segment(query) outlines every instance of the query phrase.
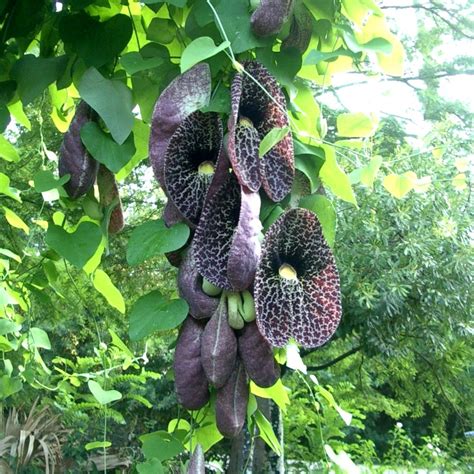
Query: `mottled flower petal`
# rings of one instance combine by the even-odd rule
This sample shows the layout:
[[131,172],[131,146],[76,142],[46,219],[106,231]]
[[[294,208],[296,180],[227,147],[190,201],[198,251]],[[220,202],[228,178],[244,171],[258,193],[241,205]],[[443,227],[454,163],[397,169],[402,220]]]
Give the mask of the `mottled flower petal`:
[[282,50],[291,48],[295,49],[302,54],[307,50],[311,40],[313,24],[313,17],[311,13],[303,2],[298,2],[295,4],[294,13],[291,22],[290,32],[283,42],[281,48]]
[[117,183],[114,174],[107,168],[101,164],[98,171],[97,180],[101,205],[105,208],[113,204],[114,204],[113,210],[111,211],[108,228],[108,233],[113,234],[120,232],[124,226],[124,217]]
[[172,136],[182,121],[192,113],[209,103],[211,91],[211,76],[208,64],[200,63],[173,80],[162,93],[156,102],[152,118],[149,152],[151,163],[156,177],[163,188],[165,184],[164,175],[164,163],[166,150]]
[[259,235],[262,229],[262,225],[259,219],[259,213],[261,202],[259,194],[248,191],[244,188],[241,188],[241,202],[239,222],[238,226],[234,234],[232,244],[229,253],[227,268],[227,275],[232,288],[236,291],[240,291],[246,289],[252,284],[261,253],[261,248],[259,239]]
[[[240,183],[256,192],[261,182],[268,196],[275,201],[280,201],[290,192],[294,175],[294,157],[292,136],[290,132],[266,154],[259,160],[258,155],[258,147],[260,142],[272,129],[288,127],[289,123],[286,111],[286,102],[283,94],[276,81],[264,66],[254,61],[243,62],[243,67],[255,80],[242,73],[237,73],[233,81],[231,91],[232,111],[229,121],[229,136],[227,149],[232,166]],[[264,91],[257,83],[262,84]]]
[[302,209],[291,209],[281,216],[268,230],[264,240],[261,260],[255,279],[255,300],[258,326],[260,331],[270,344],[279,347],[284,346],[291,337],[304,347],[317,347],[325,343],[332,335],[338,326],[341,316],[341,308],[339,278],[332,253],[323,236],[321,227],[316,217],[312,212]]
[[80,133],[82,126],[91,121],[95,120],[96,114],[85,102],[81,102],[76,109],[75,115],[65,135],[61,146],[58,167],[60,177],[70,173],[70,178],[64,187],[69,196],[74,199],[87,193],[92,188],[98,172],[99,164],[87,151],[81,140]]
[[202,291],[202,278],[199,273],[190,247],[181,263],[178,275],[178,285],[180,296],[186,300],[189,306],[189,312],[195,319],[210,318],[216,310],[219,304],[219,298],[209,296]]
[[207,202],[203,210],[201,218],[193,240],[193,250],[199,272],[209,281],[220,288],[231,290],[243,290],[252,282],[260,252],[260,246],[257,236],[261,228],[258,219],[260,208],[260,199],[258,194],[242,190],[233,174],[229,174],[226,180]]
[[168,195],[179,212],[190,225],[196,226],[198,222],[209,187],[214,174],[222,143],[222,124],[218,115],[214,113],[203,113],[196,111],[183,120],[171,138],[165,156],[165,187]]
[[270,36],[278,33],[280,30],[284,22],[288,19],[292,9],[293,4],[293,0],[261,0],[261,4],[253,14],[252,13],[251,22],[252,30],[255,35],[262,37]]

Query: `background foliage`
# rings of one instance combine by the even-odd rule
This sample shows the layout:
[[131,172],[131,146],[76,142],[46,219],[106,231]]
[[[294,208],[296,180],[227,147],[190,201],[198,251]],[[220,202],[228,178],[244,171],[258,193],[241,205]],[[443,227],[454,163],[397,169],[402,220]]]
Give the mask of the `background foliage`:
[[[370,1],[299,1],[298,8],[309,11],[313,34],[305,52],[281,47],[290,25],[276,38],[255,38],[250,28],[251,7],[248,1],[148,1],[90,0],[51,2],[47,0],[0,1],[0,242],[0,349],[2,353],[0,392],[3,415],[0,444],[1,467],[39,473],[54,463],[71,472],[124,468],[142,473],[176,469],[189,458],[182,440],[191,435],[209,449],[206,459],[225,466],[231,443],[220,440],[210,413],[184,414],[175,401],[171,364],[176,330],[133,323],[156,320],[157,313],[143,314],[137,301],[148,296],[156,303],[177,305],[176,272],[162,254],[176,239],[187,240],[186,227],[169,236],[159,223],[165,197],[152,178],[147,160],[150,118],[156,98],[175,76],[202,59],[210,63],[213,79],[213,94],[208,110],[229,114],[229,85],[236,62],[255,57],[273,73],[283,87],[289,103],[297,166],[318,192],[304,204],[318,214],[328,240],[333,241],[343,288],[344,320],[333,341],[316,352],[286,355],[288,368],[281,381],[289,389],[257,394],[272,397],[284,409],[285,457],[294,469],[354,469],[353,464],[465,469],[473,462],[464,433],[472,428],[472,322],[472,209],[471,200],[472,112],[466,103],[444,98],[442,88],[445,78],[472,74],[472,57],[456,53],[456,46],[473,37],[472,22],[462,2],[380,5]],[[117,236],[107,236],[105,223],[89,210],[94,195],[75,202],[68,199],[56,174],[58,151],[80,96],[100,114],[102,127],[83,139],[91,150],[101,142],[109,152],[100,156],[118,179],[127,222],[125,230]],[[412,136],[406,118],[378,117],[366,110],[354,112],[345,109],[338,96],[354,76],[359,83],[377,78],[413,89],[420,102],[429,132]],[[392,32],[385,17],[401,9],[417,16],[418,31],[407,38]],[[31,436],[37,449],[32,459],[23,456],[18,440],[19,426],[27,426],[34,419],[40,428]],[[260,437],[278,452],[278,440],[260,425]],[[42,411],[56,415],[56,445]],[[273,220],[282,209],[276,205],[266,210]],[[453,45],[448,54],[439,54],[446,42]],[[334,79],[344,73],[348,81],[341,85]],[[142,238],[157,238],[145,249]],[[39,438],[48,445],[47,456],[40,447]],[[181,322],[178,308],[173,328]],[[60,226],[72,233],[54,232]]]

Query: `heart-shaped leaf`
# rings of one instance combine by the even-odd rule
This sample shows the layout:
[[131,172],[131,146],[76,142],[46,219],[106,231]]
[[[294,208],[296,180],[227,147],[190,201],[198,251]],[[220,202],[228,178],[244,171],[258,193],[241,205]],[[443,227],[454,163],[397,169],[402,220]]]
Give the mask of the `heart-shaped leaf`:
[[189,307],[185,301],[181,299],[176,299],[170,300],[163,296],[159,291],[155,290],[139,298],[134,305],[130,313],[130,318],[129,335],[131,340],[138,340],[148,336],[155,331],[173,329],[183,322],[188,313]]
[[106,405],[114,401],[120,400],[122,398],[122,394],[116,390],[104,390],[98,382],[91,380],[88,381],[88,386],[91,392],[98,402],[102,405]]
[[131,37],[132,33],[132,24],[129,16],[121,14],[116,15],[104,22],[100,22],[89,16],[83,12],[63,17],[60,23],[59,28],[60,35],[64,42],[73,49],[84,61],[87,66],[93,66],[98,68],[112,60],[124,49]]
[[176,250],[182,247],[188,241],[190,230],[184,223],[179,223],[168,228],[162,219],[147,222],[135,228],[130,237],[127,252],[127,262],[131,265],[136,265],[141,263],[151,257]]
[[82,141],[91,155],[99,162],[105,165],[111,172],[116,173],[128,163],[135,153],[135,148],[133,134],[130,134],[123,144],[119,145],[107,134],[101,130],[97,123],[89,122],[82,127],[80,133]]
[[78,89],[83,100],[89,104],[100,116],[104,121],[112,136],[118,144],[122,144],[129,135],[133,127],[134,119],[132,112],[133,105],[132,94],[129,88],[121,82],[107,79],[102,76],[95,68],[89,68],[83,75],[78,85]]
[[82,222],[73,233],[69,233],[59,226],[51,224],[49,225],[45,240],[48,246],[54,250],[64,258],[77,267],[82,268],[95,253],[101,241],[102,237],[101,231],[99,227],[91,222]]
[[385,177],[383,181],[383,186],[395,197],[399,199],[403,198],[406,195],[413,189],[414,184],[413,180],[410,176],[405,174],[401,175],[395,174],[390,174]]
[[181,74],[188,70],[196,64],[217,54],[224,50],[226,48],[230,46],[230,42],[225,41],[218,46],[216,46],[212,38],[208,37],[201,37],[192,41],[185,49],[182,54],[180,65],[181,67]]

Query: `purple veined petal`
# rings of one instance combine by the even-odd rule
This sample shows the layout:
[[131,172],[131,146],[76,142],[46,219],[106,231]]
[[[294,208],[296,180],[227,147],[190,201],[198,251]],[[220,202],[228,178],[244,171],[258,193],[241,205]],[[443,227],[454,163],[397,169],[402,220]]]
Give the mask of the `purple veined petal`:
[[193,227],[197,226],[210,184],[215,173],[218,159],[222,146],[223,133],[221,121],[217,113],[204,113],[197,111],[191,114],[183,120],[171,138],[165,156],[164,176],[165,180],[165,187],[169,198],[188,224]]
[[180,266],[178,277],[178,285],[180,296],[187,301],[189,307],[189,311],[192,316],[197,319],[208,319],[214,314],[219,304],[219,298],[212,297],[206,294],[202,290],[202,278],[199,274],[192,252],[192,248],[189,248]]
[[151,163],[156,177],[163,188],[165,184],[164,169],[165,153],[171,138],[182,121],[192,113],[208,104],[210,99],[211,89],[211,76],[208,64],[200,63],[173,80],[162,93],[156,102],[152,118],[149,152]]
[[96,119],[96,113],[91,109],[87,103],[81,101],[77,107],[74,117],[65,135],[61,146],[58,166],[60,177],[70,173],[71,177],[64,187],[69,196],[74,199],[86,194],[94,185],[99,167],[99,163],[90,155],[81,141],[80,132],[83,125]]
[[259,160],[258,155],[258,147],[260,142],[273,128],[283,128],[289,126],[285,98],[275,79],[264,66],[255,61],[248,61],[243,63],[243,67],[254,80],[243,73],[237,73],[233,81],[231,93],[232,111],[229,121],[229,136],[227,149],[233,168],[240,183],[253,191],[257,191],[261,183],[269,197],[276,202],[280,201],[290,192],[295,172],[294,161],[293,140],[290,132],[266,154]]
[[313,17],[311,13],[304,3],[297,2],[295,5],[292,17],[289,35],[284,40],[281,46],[281,50],[293,48],[297,50],[302,55],[307,49],[310,43],[313,29]]
[[235,77],[232,83],[231,90],[231,114],[228,125],[229,129],[227,148],[232,167],[241,185],[245,186],[252,191],[256,192],[260,189],[261,183],[258,150],[260,142],[260,137],[251,120],[244,117],[239,118],[240,101],[242,94],[242,88],[244,84],[244,75],[239,73]]
[[257,317],[257,324],[261,333],[270,344],[279,347],[284,346],[290,338],[294,338],[301,345],[308,348],[321,346],[333,335],[340,321],[342,310],[338,273],[332,253],[323,236],[321,227],[315,215],[310,211],[298,208],[287,211],[270,227],[265,236],[262,252],[262,256],[255,279],[255,301]]
[[170,227],[184,220],[182,214],[178,210],[172,201],[168,200],[163,211],[163,219],[166,225],[166,226]]
[[241,190],[241,201],[240,214],[238,226],[235,232],[229,254],[227,266],[227,275],[230,283],[235,291],[239,291],[244,290],[252,284],[261,253],[261,248],[259,238],[262,227],[259,217],[261,202],[259,194],[251,192],[242,187]]
[[[246,191],[241,188],[234,174],[228,174],[227,178],[219,188],[206,203],[193,240],[193,249],[198,269],[201,275],[218,287],[229,290],[243,290],[242,284],[250,285],[253,277],[260,252],[259,239],[253,236],[256,231],[260,207],[260,199],[258,194]],[[232,281],[229,277],[229,270],[231,275]],[[236,284],[238,288],[232,285]]]
[[201,341],[205,323],[188,316],[181,327],[176,345],[173,365],[175,377],[175,388],[178,400],[187,410],[197,410],[201,408],[209,401],[210,395],[207,379],[201,363]]
[[277,34],[280,30],[283,24],[289,17],[291,13],[294,1],[295,0],[261,0],[261,4],[252,15],[251,20],[251,25],[253,33],[257,36],[264,37]]

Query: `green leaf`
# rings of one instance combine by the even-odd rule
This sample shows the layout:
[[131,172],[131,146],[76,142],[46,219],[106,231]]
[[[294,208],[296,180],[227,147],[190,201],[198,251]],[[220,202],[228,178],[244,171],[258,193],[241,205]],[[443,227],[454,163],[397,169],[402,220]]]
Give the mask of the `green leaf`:
[[11,73],[11,77],[16,80],[18,87],[17,89],[22,102],[25,105],[31,102],[43,92],[46,87],[62,75],[66,67],[68,60],[67,55],[51,58],[43,58],[35,57],[29,53],[14,63]]
[[2,336],[19,331],[21,329],[21,325],[18,324],[8,319],[0,319],[0,335]]
[[316,192],[320,185],[319,175],[321,167],[322,167],[325,161],[325,156],[324,151],[322,148],[304,144],[296,140],[294,141],[295,147],[295,166],[299,171],[303,172],[310,182],[310,187],[311,193]]
[[0,158],[2,158],[7,161],[12,162],[16,162],[20,160],[19,154],[18,153],[14,146],[2,135],[0,135]]
[[179,223],[168,228],[162,219],[159,220],[149,221],[135,228],[130,237],[127,250],[127,262],[131,265],[136,265],[141,263],[151,257],[176,250],[182,247],[187,242],[190,232],[190,228],[183,223]]
[[0,254],[12,259],[20,263],[21,261],[21,257],[16,254],[8,249],[0,248]]
[[281,455],[282,451],[281,446],[278,440],[275,435],[271,424],[261,412],[257,410],[254,416],[256,422],[259,429],[259,435],[270,448],[279,456]]
[[391,54],[393,47],[391,43],[387,39],[379,37],[372,39],[366,43],[361,44],[357,40],[355,36],[351,33],[344,31],[343,35],[347,45],[353,52],[378,52],[386,54]]
[[20,191],[16,188],[10,187],[10,178],[6,175],[0,172],[0,194],[3,194],[19,202],[22,202],[20,195]]
[[21,391],[23,387],[23,383],[20,377],[16,377],[10,378],[9,375],[3,375],[0,379],[0,399],[5,399],[10,396]]
[[131,52],[122,56],[120,61],[125,70],[127,74],[132,75],[136,73],[141,71],[155,68],[160,66],[167,60],[162,57],[158,56],[153,57],[145,58],[138,52]]
[[288,126],[280,128],[276,127],[269,131],[261,141],[259,147],[259,158],[261,158],[273,148],[277,144],[289,133],[290,130]]
[[131,159],[135,153],[135,149],[133,133],[128,136],[124,143],[120,145],[115,142],[110,135],[101,130],[98,124],[93,122],[89,122],[82,126],[80,133],[81,139],[90,154],[99,162],[105,165],[111,171],[115,173],[121,170]]
[[184,451],[184,447],[178,439],[171,434],[165,431],[157,431],[143,435],[139,438],[142,443],[142,450],[143,454],[147,460],[158,459],[161,461],[165,461],[171,459]]
[[100,22],[86,14],[82,11],[81,13],[65,16],[61,20],[59,24],[59,32],[62,40],[76,52],[83,60],[87,67],[92,66],[98,68],[112,61],[127,45],[132,35],[132,24],[129,16],[121,14],[116,15],[104,22]]
[[95,449],[102,448],[107,448],[113,445],[112,444],[110,441],[93,441],[95,442],[90,442],[85,445],[85,449],[88,451]]
[[139,474],[164,474],[163,466],[162,465],[159,459],[153,458],[145,462],[137,464],[136,468]]
[[345,56],[353,58],[358,59],[361,55],[341,47],[334,51],[324,52],[314,49],[309,52],[304,61],[304,66],[312,65],[316,65],[323,61],[330,61],[337,58],[341,56]]
[[181,299],[175,299],[169,300],[157,290],[155,290],[139,298],[135,303],[130,311],[129,326],[129,335],[131,340],[135,341],[146,337],[156,331],[168,330],[176,327],[183,322],[187,315],[189,309],[187,303]]
[[337,125],[338,135],[346,137],[368,137],[373,136],[379,125],[379,119],[373,114],[368,114],[361,112],[357,113],[345,113],[337,115]]
[[[250,18],[251,14],[248,0],[221,0],[216,7],[217,13],[222,23],[223,28],[226,32],[235,54],[237,54],[259,46],[266,46],[273,42],[273,38],[259,38],[254,35],[251,29]],[[215,20],[212,16],[211,22]]]
[[383,185],[388,192],[398,199],[402,199],[404,197],[413,189],[414,185],[413,179],[412,179],[410,174],[405,173],[402,175],[392,174],[385,176],[383,181]]
[[353,191],[350,182],[348,175],[340,168],[336,160],[334,147],[327,145],[322,145],[325,152],[325,162],[321,168],[319,176],[323,182],[334,194],[340,198],[357,206],[357,202]]
[[148,27],[146,35],[148,40],[156,42],[162,44],[168,44],[172,42],[176,37],[176,28],[175,24],[171,19],[163,18],[153,18]]
[[116,174],[117,181],[121,181],[125,179],[141,161],[148,157],[149,140],[150,132],[150,126],[141,120],[135,119],[132,132],[133,134],[134,145],[136,150],[130,161]]
[[333,247],[335,242],[336,222],[336,211],[331,201],[323,195],[316,194],[316,195],[305,196],[299,202],[300,207],[308,209],[316,214],[321,224],[324,237],[330,246]]
[[99,383],[93,380],[88,380],[88,386],[90,391],[97,401],[102,405],[106,405],[114,401],[120,400],[122,398],[122,394],[116,390],[104,390]]
[[93,278],[93,282],[94,286],[105,298],[109,304],[123,314],[125,313],[125,303],[123,297],[121,293],[116,287],[113,283],[108,275],[101,269],[97,269],[94,274]]
[[3,210],[7,221],[12,227],[17,228],[24,231],[28,236],[29,234],[29,228],[27,224],[13,211],[5,206],[3,206]]
[[272,399],[284,413],[286,409],[290,402],[289,395],[290,389],[283,385],[281,379],[277,379],[279,380],[272,386],[268,388],[264,388],[257,386],[254,382],[250,381],[250,389],[251,393],[261,398]]
[[63,228],[53,224],[49,225],[45,240],[48,246],[54,250],[60,255],[78,268],[83,268],[92,256],[93,257],[101,242],[102,238],[102,234],[99,226],[90,222],[81,222],[75,232],[71,233],[67,232]]
[[181,73],[183,73],[191,68],[198,63],[216,55],[231,45],[227,40],[223,42],[217,47],[211,37],[201,37],[192,41],[185,49],[182,54],[180,65]]
[[89,68],[83,75],[79,83],[78,88],[81,96],[100,116],[104,121],[112,136],[118,144],[122,144],[130,134],[134,121],[132,110],[133,104],[131,90],[121,82],[106,79],[94,68]]
[[69,181],[71,175],[67,174],[58,179],[54,175],[51,171],[47,170],[40,170],[33,176],[35,190],[40,193],[59,188],[64,184]]
[[47,333],[42,328],[34,327],[29,330],[29,334],[28,341],[33,347],[38,348],[42,348],[47,350],[51,350],[51,344]]

